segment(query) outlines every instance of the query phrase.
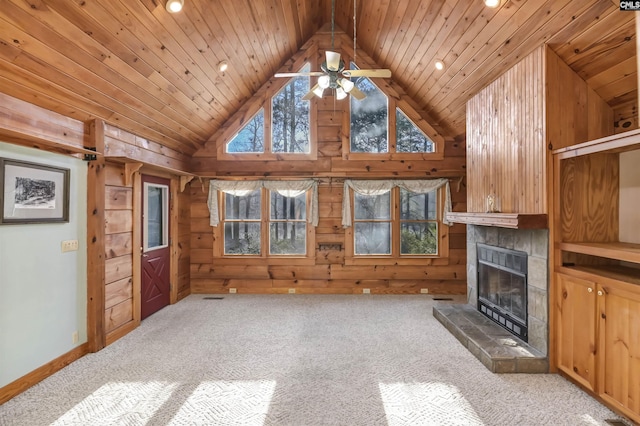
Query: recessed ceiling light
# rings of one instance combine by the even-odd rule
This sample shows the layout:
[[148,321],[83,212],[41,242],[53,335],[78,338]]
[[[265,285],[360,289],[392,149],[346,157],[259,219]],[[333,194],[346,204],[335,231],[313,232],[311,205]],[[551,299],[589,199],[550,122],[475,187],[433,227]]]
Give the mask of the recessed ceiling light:
[[484,0],[484,2],[487,7],[494,8],[498,7],[501,4],[501,0]]
[[218,68],[220,72],[224,72],[228,69],[228,65],[227,61],[223,60],[218,64]]
[[181,11],[184,5],[184,0],[167,0],[166,5],[166,10],[171,13],[176,13]]
[[443,70],[445,65],[443,61],[441,60],[436,60],[434,64],[436,69],[439,70]]

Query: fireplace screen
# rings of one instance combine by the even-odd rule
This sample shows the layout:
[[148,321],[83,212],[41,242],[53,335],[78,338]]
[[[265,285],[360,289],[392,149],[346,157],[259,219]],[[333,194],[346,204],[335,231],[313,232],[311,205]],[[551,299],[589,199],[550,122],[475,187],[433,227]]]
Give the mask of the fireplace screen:
[[501,248],[478,243],[477,247],[478,259],[478,309],[484,314],[525,341],[527,340],[527,253]]

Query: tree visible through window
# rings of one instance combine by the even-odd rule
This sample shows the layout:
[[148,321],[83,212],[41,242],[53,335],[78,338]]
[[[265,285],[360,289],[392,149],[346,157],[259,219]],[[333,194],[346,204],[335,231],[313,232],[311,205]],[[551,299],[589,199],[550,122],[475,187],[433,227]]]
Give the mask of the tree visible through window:
[[434,152],[434,143],[398,108],[396,108],[396,138],[397,152],[413,153],[424,152]]
[[[285,153],[309,153],[310,125],[309,102],[301,99],[309,90],[309,77],[296,77],[288,84],[276,95],[272,99],[272,152]],[[300,72],[309,72],[311,67],[307,64]]]
[[261,252],[261,190],[256,190],[247,194],[237,195],[225,193],[224,253],[225,254],[242,254],[259,255]]
[[[309,77],[303,77],[294,78],[277,93],[256,114],[226,145],[225,153],[253,153],[266,154],[277,153],[310,154],[310,103],[301,99],[309,90]],[[311,65],[307,64],[299,71],[307,73]],[[265,129],[271,129],[271,135],[265,134]],[[265,120],[269,120],[265,125]]]
[[377,195],[365,195],[354,192],[353,235],[354,240],[353,254],[357,256],[370,256],[435,255],[439,254],[438,245],[438,189],[428,193],[415,193],[396,187],[391,190]]
[[[350,152],[357,152],[384,153],[388,152],[388,102],[387,98],[381,90],[366,77],[360,77],[355,82],[359,90],[363,92],[366,96],[363,100],[359,101],[352,96],[350,97],[351,119],[351,141]],[[358,69],[352,61],[350,69]]]
[[[259,189],[252,192],[238,191],[234,194],[230,193],[224,193],[224,239],[224,255],[251,255],[255,256],[270,255],[305,255],[307,251],[307,194],[305,193],[292,197],[282,195],[275,191],[270,191],[266,189]],[[270,200],[266,219],[263,215],[262,198]]]

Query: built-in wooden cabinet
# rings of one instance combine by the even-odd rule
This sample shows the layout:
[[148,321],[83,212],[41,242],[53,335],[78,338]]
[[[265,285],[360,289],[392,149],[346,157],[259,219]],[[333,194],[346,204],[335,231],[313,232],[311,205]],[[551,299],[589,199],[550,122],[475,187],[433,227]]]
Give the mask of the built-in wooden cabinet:
[[556,367],[578,383],[599,396],[604,402],[634,420],[640,422],[640,173],[637,161],[640,157],[640,129],[554,151],[554,224],[553,243],[555,339]]

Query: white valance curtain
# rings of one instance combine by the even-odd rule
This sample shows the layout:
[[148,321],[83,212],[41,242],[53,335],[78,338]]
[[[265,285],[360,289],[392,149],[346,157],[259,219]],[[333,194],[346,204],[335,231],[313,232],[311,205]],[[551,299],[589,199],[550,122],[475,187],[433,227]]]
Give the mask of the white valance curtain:
[[284,181],[268,180],[238,181],[232,181],[216,180],[212,179],[210,182],[208,200],[208,206],[210,214],[210,225],[215,227],[219,224],[220,220],[218,201],[218,191],[231,194],[237,196],[244,196],[258,189],[263,188],[273,191],[285,197],[295,197],[300,195],[311,189],[312,193],[310,209],[312,211],[307,215],[309,224],[310,223],[314,226],[318,226],[318,182],[313,179]]
[[408,191],[421,194],[431,192],[445,185],[445,201],[442,214],[443,222],[447,225],[451,225],[451,222],[445,221],[446,213],[451,211],[451,200],[449,180],[442,178],[440,179],[418,180],[399,180],[395,179],[389,180],[345,180],[344,185],[342,209],[342,224],[344,228],[352,226],[351,207],[349,192],[349,188],[358,193],[364,195],[380,195],[390,191],[393,188],[397,186]]

